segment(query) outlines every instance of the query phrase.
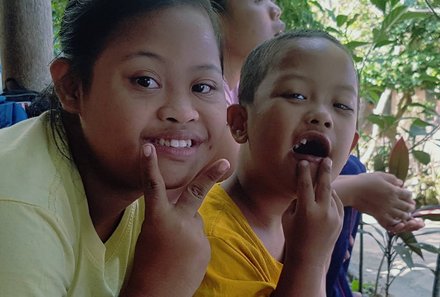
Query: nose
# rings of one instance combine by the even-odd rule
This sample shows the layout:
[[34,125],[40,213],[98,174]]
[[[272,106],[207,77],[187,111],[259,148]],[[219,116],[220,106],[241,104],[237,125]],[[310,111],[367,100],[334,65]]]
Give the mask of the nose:
[[322,108],[311,111],[307,114],[306,121],[308,124],[313,126],[318,127],[322,126],[326,128],[331,128],[333,127],[333,123],[332,118],[329,112],[324,108]]
[[276,20],[280,19],[281,15],[281,10],[279,6],[275,3],[272,2],[273,4],[270,9],[270,14],[272,19],[275,20]]
[[169,121],[175,123],[186,123],[199,120],[199,113],[194,107],[190,99],[188,99],[181,97],[175,97],[170,99],[169,99],[159,108],[158,112],[158,116],[160,120],[165,121]]

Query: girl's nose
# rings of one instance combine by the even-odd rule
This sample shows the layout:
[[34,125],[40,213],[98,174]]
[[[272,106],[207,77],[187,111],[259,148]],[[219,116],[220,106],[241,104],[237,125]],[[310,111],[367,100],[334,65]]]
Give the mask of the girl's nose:
[[277,4],[273,3],[273,5],[271,7],[270,14],[272,19],[274,20],[278,20],[281,16],[281,10],[279,6]]
[[193,121],[197,121],[199,118],[199,113],[194,107],[190,99],[178,98],[174,98],[176,99],[171,99],[167,100],[163,106],[159,108],[158,113],[159,119],[163,121],[169,121],[175,123],[187,123]]

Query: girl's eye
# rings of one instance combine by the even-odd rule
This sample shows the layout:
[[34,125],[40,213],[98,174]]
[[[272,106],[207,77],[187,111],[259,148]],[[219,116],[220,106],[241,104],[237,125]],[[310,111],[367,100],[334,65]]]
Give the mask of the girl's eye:
[[202,83],[204,84],[197,84],[193,86],[192,87],[192,91],[198,93],[206,94],[210,92],[215,88],[207,84]]
[[151,89],[155,89],[159,88],[159,84],[152,78],[147,76],[140,76],[142,77],[137,77],[134,79],[136,84],[137,84],[143,87]]
[[340,103],[336,103],[335,102],[334,107],[338,108],[342,110],[346,110],[353,111],[353,107],[352,109],[350,106]]
[[302,100],[306,100],[307,98],[307,97],[299,93],[286,93],[288,94],[284,94],[283,97],[290,99]]

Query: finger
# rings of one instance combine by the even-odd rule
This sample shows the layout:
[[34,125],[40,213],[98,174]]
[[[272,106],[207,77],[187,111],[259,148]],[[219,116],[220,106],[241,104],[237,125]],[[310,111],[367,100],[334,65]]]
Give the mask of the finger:
[[323,206],[329,206],[331,201],[332,192],[331,181],[331,171],[332,161],[330,158],[326,158],[321,161],[318,174],[316,190],[316,202],[321,204],[321,202]]
[[208,192],[217,181],[229,170],[230,166],[229,161],[222,159],[217,161],[199,174],[195,179],[193,179],[179,198],[176,204],[176,207],[192,215],[196,214],[204,198]]
[[146,206],[146,212],[149,213],[154,212],[158,208],[162,207],[168,203],[165,186],[162,176],[159,169],[157,157],[154,145],[150,144],[146,144],[141,147],[140,159],[141,173],[141,178],[144,195],[145,202]]
[[404,183],[401,179],[397,178],[395,175],[388,173],[383,173],[383,176],[384,180],[398,187],[402,187]]
[[297,201],[298,199],[297,205],[298,209],[304,209],[311,205],[315,200],[312,178],[311,177],[310,166],[309,162],[305,160],[301,160],[297,166],[298,175],[297,182]]
[[388,215],[392,218],[399,220],[404,220],[402,221],[408,220],[412,218],[412,212],[405,211],[395,208],[390,210],[389,209]]
[[415,205],[415,202],[412,198],[412,192],[408,190],[401,188],[399,188],[397,194],[400,200],[412,205]]

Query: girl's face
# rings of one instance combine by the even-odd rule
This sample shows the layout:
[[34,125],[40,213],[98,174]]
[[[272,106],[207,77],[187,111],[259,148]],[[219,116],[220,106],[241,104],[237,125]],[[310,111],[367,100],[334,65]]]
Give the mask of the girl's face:
[[244,58],[249,54],[251,50],[263,42],[273,37],[280,32],[284,31],[285,27],[284,23],[280,20],[281,10],[273,0],[228,0],[224,20],[226,47],[232,51],[236,55],[242,56]]
[[148,142],[154,144],[157,151],[160,169],[168,189],[185,186],[213,157],[215,147],[226,121],[226,105],[223,90],[222,74],[217,43],[209,18],[200,10],[186,6],[161,10],[135,18],[122,25],[97,59],[94,66],[91,87],[81,97],[79,114],[83,131],[103,175],[120,183],[128,189],[139,189],[139,153],[141,145]]
[[311,167],[313,181],[322,158],[329,157],[333,162],[332,174],[333,180],[339,174],[357,140],[356,127],[357,105],[357,76],[350,58],[341,48],[324,38],[302,38],[284,42],[284,47],[276,54],[277,63],[272,66],[256,91],[253,103],[246,106],[248,118],[247,122],[249,157],[255,176],[265,176],[264,181],[270,184],[269,189],[294,192],[297,163],[301,160],[309,160]]

